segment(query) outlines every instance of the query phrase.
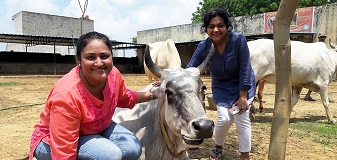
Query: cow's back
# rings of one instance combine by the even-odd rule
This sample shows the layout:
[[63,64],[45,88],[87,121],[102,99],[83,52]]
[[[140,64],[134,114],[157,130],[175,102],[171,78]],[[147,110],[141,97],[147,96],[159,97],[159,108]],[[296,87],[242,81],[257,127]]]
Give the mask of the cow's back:
[[[336,55],[331,54],[331,51],[326,47],[324,43],[320,42],[312,43],[306,43],[298,41],[291,41],[291,82],[293,86],[300,85],[298,86],[309,87],[306,85],[313,85],[313,80],[323,81],[328,81],[329,77],[335,70],[336,64],[335,60]],[[269,39],[258,39],[260,40],[249,41],[248,44],[251,56],[251,64],[256,76],[256,81],[262,78],[272,83],[275,83],[275,62],[274,45],[274,41]]]
[[[291,66],[292,64],[291,71],[291,78],[292,85],[301,85],[305,82],[309,83],[314,80],[323,81],[328,80],[328,72],[332,72],[331,67],[332,64],[329,59],[331,58],[328,50],[324,43],[320,42],[312,43],[307,43],[296,41],[291,41]],[[321,84],[320,82],[317,83]]]
[[258,80],[269,75],[273,75],[275,72],[275,65],[274,48],[274,44],[273,40],[267,39],[257,39],[259,40],[249,41],[248,44],[249,50],[250,52],[251,64],[255,74],[256,78],[256,80]]

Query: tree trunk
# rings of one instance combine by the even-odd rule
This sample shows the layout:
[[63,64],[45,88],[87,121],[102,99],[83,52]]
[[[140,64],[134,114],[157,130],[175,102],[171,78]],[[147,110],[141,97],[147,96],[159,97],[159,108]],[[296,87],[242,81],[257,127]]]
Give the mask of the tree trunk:
[[290,32],[290,25],[296,9],[297,8],[298,0],[282,0],[278,9],[274,23],[274,29],[273,33],[274,41],[276,80],[275,103],[272,123],[270,140],[269,151],[268,159],[273,160],[284,160],[285,158],[287,137],[288,133],[289,120],[291,109],[291,86],[290,82],[291,64],[291,55]]

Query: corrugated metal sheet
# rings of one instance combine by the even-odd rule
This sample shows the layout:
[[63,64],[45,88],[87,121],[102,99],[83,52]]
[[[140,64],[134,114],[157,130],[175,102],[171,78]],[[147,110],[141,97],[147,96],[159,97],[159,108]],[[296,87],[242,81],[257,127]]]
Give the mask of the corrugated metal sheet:
[[[38,35],[29,35],[9,34],[0,34],[0,42],[9,43],[13,43],[26,44],[27,46],[44,45],[66,46],[75,46],[78,39],[79,38],[65,37],[50,36]],[[113,49],[128,49],[145,48],[144,44],[133,43],[116,41],[111,41],[112,43]]]

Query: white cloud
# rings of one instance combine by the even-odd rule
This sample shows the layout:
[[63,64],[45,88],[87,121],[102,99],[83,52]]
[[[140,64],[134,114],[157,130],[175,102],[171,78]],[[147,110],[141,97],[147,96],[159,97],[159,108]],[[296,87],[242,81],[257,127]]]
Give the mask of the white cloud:
[[115,4],[117,4],[121,6],[131,7],[135,5],[138,5],[136,4],[143,1],[135,0],[114,0]]
[[153,5],[146,5],[148,6],[143,6],[139,8],[139,9],[135,11],[130,14],[130,17],[134,19],[137,24],[140,24],[140,26],[153,26],[157,25],[160,26],[162,22],[165,18],[166,17],[159,17],[162,15],[158,13],[160,12],[160,11],[157,6]]
[[54,14],[52,13],[57,13],[59,10],[58,6],[50,1],[46,0],[24,0],[26,1],[20,0],[6,0],[5,2],[5,6],[1,7],[3,9],[8,13],[9,13],[13,15],[21,11],[29,11],[36,12]]

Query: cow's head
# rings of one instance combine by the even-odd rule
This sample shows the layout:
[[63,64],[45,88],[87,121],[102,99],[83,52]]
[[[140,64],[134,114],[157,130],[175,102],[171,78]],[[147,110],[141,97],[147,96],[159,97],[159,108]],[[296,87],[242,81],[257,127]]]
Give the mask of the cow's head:
[[214,123],[211,119],[207,117],[204,108],[204,93],[205,87],[200,77],[200,73],[204,73],[211,62],[214,52],[214,47],[212,46],[209,54],[203,63],[199,66],[195,68],[188,68],[184,69],[182,68],[171,70],[173,69],[161,69],[154,64],[150,56],[148,47],[146,47],[145,54],[145,63],[151,72],[152,72],[161,79],[161,84],[156,94],[162,107],[160,117],[165,125],[166,129],[169,133],[170,138],[181,147],[183,146],[193,148],[198,146],[203,143],[203,139],[210,138],[213,136]]

